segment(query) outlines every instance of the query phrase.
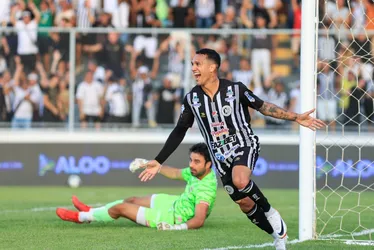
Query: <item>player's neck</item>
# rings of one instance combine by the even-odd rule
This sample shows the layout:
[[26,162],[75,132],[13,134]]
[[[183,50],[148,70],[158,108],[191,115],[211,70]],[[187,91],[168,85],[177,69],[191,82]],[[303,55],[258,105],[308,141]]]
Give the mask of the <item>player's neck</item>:
[[207,83],[202,86],[201,87],[206,94],[212,99],[217,92],[219,88],[219,78],[216,76],[215,76],[211,78],[207,81]]

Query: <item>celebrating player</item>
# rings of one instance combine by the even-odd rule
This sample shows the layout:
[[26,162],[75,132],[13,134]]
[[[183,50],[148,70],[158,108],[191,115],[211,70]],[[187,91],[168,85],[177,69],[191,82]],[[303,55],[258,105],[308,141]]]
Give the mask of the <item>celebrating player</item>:
[[79,211],[73,211],[62,208],[56,209],[56,214],[63,220],[78,223],[98,221],[103,222],[113,221],[121,217],[126,218],[144,226],[166,230],[196,229],[203,226],[206,219],[212,211],[216,199],[217,183],[216,175],[211,169],[212,163],[207,145],[203,143],[194,144],[190,149],[190,159],[189,168],[180,169],[163,166],[158,172],[170,179],[185,180],[187,183],[184,193],[180,195],[154,194],[150,196],[142,197],[132,197],[125,200],[118,200],[98,208],[92,208],[82,203],[74,195],[72,200],[74,205]]
[[230,196],[253,223],[260,228],[273,236],[276,249],[282,250],[286,248],[287,228],[278,211],[271,207],[270,203],[251,178],[260,150],[259,138],[253,132],[250,125],[250,117],[248,107],[255,109],[264,115],[286,120],[294,121],[313,130],[324,127],[323,122],[310,116],[314,110],[299,114],[287,111],[273,104],[263,101],[255,95],[242,82],[232,82],[225,79],[219,79],[217,75],[221,60],[219,55],[216,51],[209,49],[198,50],[192,61],[192,71],[196,79],[197,85],[185,96],[181,110],[181,114],[177,124],[169,136],[164,146],[155,159],[146,164],[147,168],[139,176],[143,182],[153,178],[161,168],[163,163],[174,151],[182,141],[188,129],[192,126],[195,118],[209,149],[213,163],[217,169],[226,190]]

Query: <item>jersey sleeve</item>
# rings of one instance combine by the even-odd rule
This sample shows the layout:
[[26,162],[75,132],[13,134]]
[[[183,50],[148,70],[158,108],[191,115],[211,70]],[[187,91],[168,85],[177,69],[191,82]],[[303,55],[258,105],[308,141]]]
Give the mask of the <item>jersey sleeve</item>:
[[213,205],[215,201],[216,197],[217,187],[217,183],[213,181],[208,181],[210,182],[201,183],[195,191],[196,192],[195,199],[195,205],[203,203],[203,204],[207,204],[209,207]]
[[257,96],[243,84],[244,83],[239,82],[240,98],[241,103],[245,106],[250,107],[256,110],[259,110],[262,106],[264,102],[264,101]]
[[188,103],[187,96],[184,97],[183,103],[181,107],[181,111],[179,119],[177,123],[177,126],[188,128],[192,127],[194,120],[194,116],[190,106]]
[[182,168],[181,175],[182,173],[182,178],[187,182],[189,181],[192,176],[191,172],[189,168],[184,168],[183,170]]

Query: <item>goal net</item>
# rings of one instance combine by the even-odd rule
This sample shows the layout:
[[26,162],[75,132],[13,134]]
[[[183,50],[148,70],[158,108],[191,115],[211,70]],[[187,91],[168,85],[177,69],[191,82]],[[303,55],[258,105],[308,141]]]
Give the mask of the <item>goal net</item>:
[[325,130],[317,132],[316,147],[316,235],[318,239],[328,239],[373,240],[374,232],[374,116],[373,106],[374,88],[373,82],[374,44],[374,4],[372,0],[319,0],[319,17],[317,49],[318,54],[317,65],[317,100],[316,105],[318,118],[324,121],[328,125]]

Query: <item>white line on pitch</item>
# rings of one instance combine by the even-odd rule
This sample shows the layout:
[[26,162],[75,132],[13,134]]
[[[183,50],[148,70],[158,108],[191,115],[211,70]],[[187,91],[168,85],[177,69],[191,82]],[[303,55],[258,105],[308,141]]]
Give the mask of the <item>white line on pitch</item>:
[[[71,205],[67,205],[69,206],[64,205],[63,206],[47,207],[37,207],[28,209],[16,210],[18,209],[8,210],[0,210],[0,214],[13,213],[18,213],[33,212],[37,212],[52,211],[59,207],[68,208],[75,208]],[[89,204],[89,206],[94,207],[101,206],[104,204],[100,203],[95,203],[97,204]]]

